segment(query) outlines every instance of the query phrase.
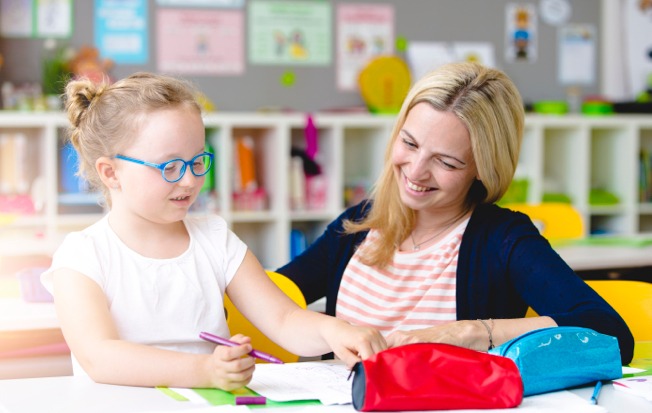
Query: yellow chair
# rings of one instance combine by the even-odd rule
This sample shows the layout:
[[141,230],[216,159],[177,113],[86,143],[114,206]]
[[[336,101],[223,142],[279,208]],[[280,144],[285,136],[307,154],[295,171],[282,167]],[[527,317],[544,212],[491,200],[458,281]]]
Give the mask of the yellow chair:
[[[628,280],[589,280],[585,282],[598,293],[603,298],[617,311],[627,324],[634,337],[635,341],[652,341],[652,283]],[[525,317],[538,315],[530,307]]]
[[634,337],[635,341],[652,341],[652,283],[640,281],[626,280],[590,280],[586,282],[590,286],[601,296],[618,312],[628,325]]
[[[295,362],[299,360],[299,356],[292,353],[282,348],[267,337],[244,317],[227,296],[225,296],[225,305],[227,323],[231,334],[241,333],[251,338],[252,346],[257,349],[273,355],[279,358],[285,362]],[[298,305],[305,309],[307,306],[305,299],[301,291],[293,281],[281,274],[271,271],[267,271],[268,275],[276,285]],[[258,363],[261,360],[256,359]]]
[[524,213],[530,217],[543,236],[550,241],[559,240],[563,240],[578,239],[584,237],[584,223],[581,215],[572,205],[565,203],[554,203],[549,203],[532,204],[518,203],[513,203],[503,204],[506,208]]

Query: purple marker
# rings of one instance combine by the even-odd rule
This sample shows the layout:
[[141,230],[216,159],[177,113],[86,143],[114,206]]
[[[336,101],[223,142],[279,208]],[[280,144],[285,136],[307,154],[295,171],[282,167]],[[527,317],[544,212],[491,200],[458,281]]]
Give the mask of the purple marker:
[[[201,332],[199,335],[200,338],[210,342],[231,347],[238,346],[241,344],[226,339],[212,334],[207,332]],[[249,354],[254,357],[259,359],[273,363],[280,364],[284,364],[283,361],[267,353],[253,349]]]
[[235,399],[235,404],[238,405],[262,405],[266,404],[266,397],[262,396],[237,396]]

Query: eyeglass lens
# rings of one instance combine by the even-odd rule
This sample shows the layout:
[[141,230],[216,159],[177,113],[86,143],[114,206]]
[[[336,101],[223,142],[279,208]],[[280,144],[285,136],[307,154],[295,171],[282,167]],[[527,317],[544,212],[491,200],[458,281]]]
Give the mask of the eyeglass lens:
[[[180,180],[186,172],[186,162],[182,160],[173,160],[166,163],[163,172],[164,176],[166,180],[172,182]],[[204,175],[209,171],[211,164],[211,157],[207,154],[203,154],[194,158],[190,164],[191,171],[196,176],[200,176]]]

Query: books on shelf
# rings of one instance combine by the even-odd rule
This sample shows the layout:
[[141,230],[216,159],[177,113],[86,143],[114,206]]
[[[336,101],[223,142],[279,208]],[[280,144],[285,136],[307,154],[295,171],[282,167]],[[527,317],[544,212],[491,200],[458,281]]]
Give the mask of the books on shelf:
[[644,203],[645,202],[652,202],[652,160],[651,156],[649,152],[646,148],[642,148],[640,152],[639,169],[639,201]]
[[267,207],[267,194],[264,188],[259,185],[256,164],[255,140],[249,136],[236,137],[234,149],[233,199],[233,209],[237,211],[264,211]]
[[34,202],[30,193],[31,181],[31,177],[37,173],[34,166],[35,162],[31,161],[29,152],[28,139],[24,133],[4,132],[0,134],[0,213],[11,214],[30,215],[35,213],[36,207]]
[[0,134],[0,195],[13,195],[26,194],[29,190],[30,186],[29,177],[29,165],[30,165],[28,153],[28,143],[27,136],[22,133],[17,133],[5,132]]

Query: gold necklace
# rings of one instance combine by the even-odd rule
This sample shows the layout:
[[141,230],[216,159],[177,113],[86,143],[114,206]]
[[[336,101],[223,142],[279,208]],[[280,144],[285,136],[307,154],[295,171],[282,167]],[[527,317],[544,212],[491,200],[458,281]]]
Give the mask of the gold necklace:
[[412,231],[410,234],[410,237],[412,241],[413,245],[413,251],[419,251],[421,246],[422,245],[438,237],[439,236],[451,227],[454,223],[458,221],[459,217],[455,219],[451,222],[451,223],[444,227],[442,230],[438,232],[433,236],[417,244],[414,239]]

